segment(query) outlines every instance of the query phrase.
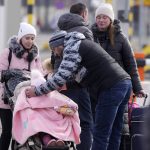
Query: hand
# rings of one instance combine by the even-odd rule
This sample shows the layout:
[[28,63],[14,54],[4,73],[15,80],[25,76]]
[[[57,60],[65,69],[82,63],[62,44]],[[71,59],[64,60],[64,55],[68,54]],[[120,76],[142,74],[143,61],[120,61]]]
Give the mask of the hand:
[[137,92],[135,95],[140,98],[145,97],[148,95],[143,91],[145,90],[140,90],[142,91]]
[[36,97],[35,90],[35,86],[31,86],[31,88],[27,88],[25,91],[25,93],[28,98],[35,97]]

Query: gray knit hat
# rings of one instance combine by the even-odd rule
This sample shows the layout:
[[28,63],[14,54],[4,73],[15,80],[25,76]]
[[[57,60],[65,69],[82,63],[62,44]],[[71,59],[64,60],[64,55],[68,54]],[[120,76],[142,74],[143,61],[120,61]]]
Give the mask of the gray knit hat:
[[57,47],[61,45],[64,45],[64,39],[67,34],[67,32],[63,30],[62,30],[55,32],[51,37],[49,42],[49,46],[52,48]]

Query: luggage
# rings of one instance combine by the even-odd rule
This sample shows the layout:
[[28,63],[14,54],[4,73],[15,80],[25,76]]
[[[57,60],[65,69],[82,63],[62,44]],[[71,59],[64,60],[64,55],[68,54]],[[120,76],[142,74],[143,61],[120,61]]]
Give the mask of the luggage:
[[145,143],[144,142],[144,132],[145,118],[147,111],[148,113],[149,107],[146,107],[144,106],[147,98],[147,94],[144,99],[144,101],[143,106],[138,108],[134,108],[131,113],[131,121],[130,119],[131,123],[130,129],[131,137],[131,150],[145,150],[144,147]]
[[129,134],[125,134],[127,135],[122,135],[121,137],[121,141],[119,150],[131,150],[131,141],[130,143],[131,139]]
[[144,135],[140,134],[134,134],[131,139],[131,150],[145,150],[144,145]]

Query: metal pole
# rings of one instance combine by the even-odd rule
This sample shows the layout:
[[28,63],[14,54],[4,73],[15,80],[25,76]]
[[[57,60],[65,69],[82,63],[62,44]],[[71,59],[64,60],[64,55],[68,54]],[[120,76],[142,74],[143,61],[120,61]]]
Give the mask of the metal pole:
[[0,23],[1,21],[0,26],[0,50],[1,52],[4,48],[4,43],[5,39],[4,35],[6,34],[4,34],[5,26],[5,19],[6,21],[5,13],[5,9],[4,0],[0,0]]
[[8,41],[8,40],[11,36],[16,35],[18,33],[19,25],[19,24],[21,20],[21,16],[20,12],[21,6],[21,1],[15,0],[11,1],[13,0],[5,0],[5,15],[4,26],[5,24],[4,33],[4,46],[8,46],[6,45]]
[[27,9],[28,19],[28,23],[33,24],[33,17],[34,19],[33,14],[33,7],[35,4],[35,0],[27,0]]
[[121,26],[124,33],[128,38],[128,33],[129,23],[128,19],[129,7],[129,0],[113,0],[113,5],[115,5],[114,10],[116,10],[115,14],[116,12],[116,16],[121,22]]
[[143,18],[144,14],[144,9],[143,0],[140,0],[140,9],[139,13],[140,11],[139,18],[139,45],[141,51],[143,47],[144,30],[144,22]]

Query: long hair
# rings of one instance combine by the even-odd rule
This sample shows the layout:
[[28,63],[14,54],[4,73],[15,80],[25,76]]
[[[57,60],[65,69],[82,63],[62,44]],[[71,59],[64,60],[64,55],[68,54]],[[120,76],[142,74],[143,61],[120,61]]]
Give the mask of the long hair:
[[111,22],[108,28],[108,32],[110,40],[111,45],[113,48],[115,44],[115,40],[114,37],[115,39],[114,34],[114,29],[115,31],[113,23]]

